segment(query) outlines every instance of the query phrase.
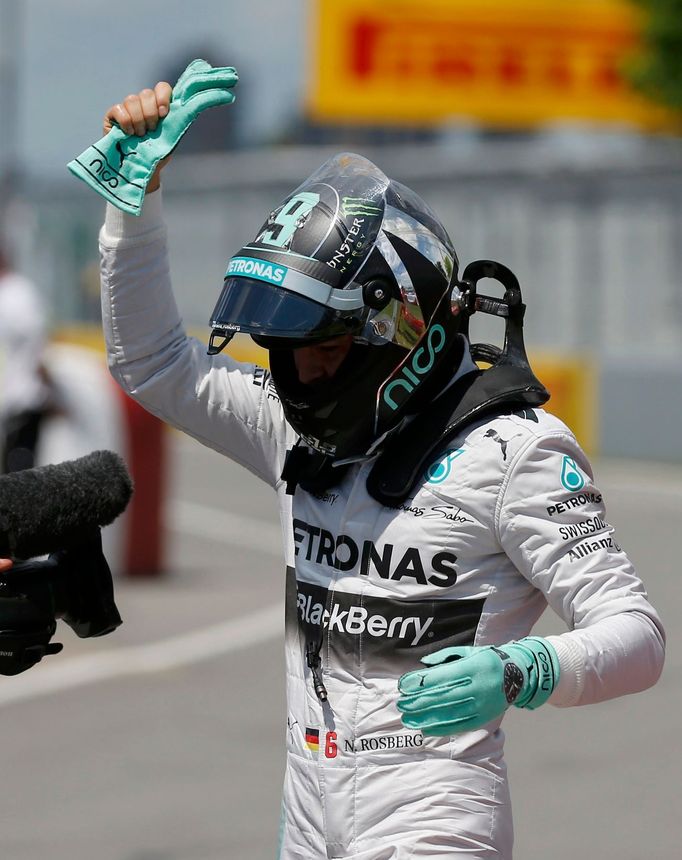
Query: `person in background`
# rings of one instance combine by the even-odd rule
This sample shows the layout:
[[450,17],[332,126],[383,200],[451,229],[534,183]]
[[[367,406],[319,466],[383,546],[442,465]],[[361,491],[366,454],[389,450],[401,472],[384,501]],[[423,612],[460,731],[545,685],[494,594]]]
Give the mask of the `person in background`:
[[52,407],[54,389],[43,359],[46,336],[46,316],[43,301],[36,287],[29,279],[14,270],[8,252],[0,243],[0,447],[1,453],[0,472],[5,473],[33,467],[42,424]]

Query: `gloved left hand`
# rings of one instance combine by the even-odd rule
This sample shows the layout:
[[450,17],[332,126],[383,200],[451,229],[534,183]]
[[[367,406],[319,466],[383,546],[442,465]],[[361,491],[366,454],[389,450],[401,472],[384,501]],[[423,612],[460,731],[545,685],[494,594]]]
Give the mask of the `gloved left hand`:
[[169,155],[177,145],[199,113],[208,108],[233,102],[235,97],[231,90],[239,79],[233,67],[214,67],[199,58],[189,64],[174,87],[168,115],[162,119],[154,130],[141,137],[126,134],[117,126],[67,165],[70,171],[119,209],[134,215],[140,215],[147,185],[159,161]]
[[402,675],[399,681],[400,698],[396,704],[407,727],[421,730],[424,736],[445,736],[476,729],[501,716],[511,704],[521,708],[536,709],[547,701],[559,681],[559,664],[555,649],[548,641],[539,637],[528,637],[500,646],[449,647],[426,656],[421,661],[428,667]]

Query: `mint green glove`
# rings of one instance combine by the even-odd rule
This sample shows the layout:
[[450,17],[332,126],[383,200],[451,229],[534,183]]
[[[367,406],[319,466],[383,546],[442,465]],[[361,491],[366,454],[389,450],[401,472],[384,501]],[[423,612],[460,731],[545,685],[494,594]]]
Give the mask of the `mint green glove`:
[[174,87],[168,115],[158,122],[156,129],[141,137],[126,134],[117,126],[67,165],[69,170],[119,209],[134,215],[140,214],[147,185],[159,161],[169,155],[177,145],[199,113],[208,108],[233,102],[235,97],[230,90],[239,81],[235,69],[230,67],[211,67],[205,60],[197,59],[189,64]]
[[476,729],[501,716],[511,704],[521,708],[536,709],[547,701],[559,680],[559,662],[553,646],[543,638],[527,637],[502,646],[450,647],[426,656],[421,661],[429,668],[410,672],[401,677],[398,686],[402,695],[396,704],[407,727],[421,730],[425,736],[445,736]]

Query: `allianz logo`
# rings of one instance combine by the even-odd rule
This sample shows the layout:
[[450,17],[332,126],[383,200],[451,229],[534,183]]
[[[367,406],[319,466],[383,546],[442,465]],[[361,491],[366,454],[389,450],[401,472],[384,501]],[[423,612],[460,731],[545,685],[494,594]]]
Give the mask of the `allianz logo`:
[[436,355],[444,348],[446,341],[446,334],[444,328],[437,323],[429,329],[426,336],[426,344],[416,349],[413,355],[409,366],[403,367],[398,377],[388,384],[383,393],[383,398],[388,407],[395,411],[402,405],[403,396],[400,403],[395,401],[393,393],[396,389],[401,389],[405,392],[405,396],[409,395],[417,386],[420,382],[422,377],[430,371],[435,361]]
[[395,638],[401,640],[411,640],[407,643],[411,647],[419,644],[433,623],[433,616],[422,618],[415,616],[397,616],[388,618],[380,614],[370,614],[364,606],[354,606],[344,609],[336,602],[328,611],[322,603],[314,602],[312,596],[299,593],[297,603],[301,621],[314,626],[321,626],[328,630],[353,635],[367,634],[375,638]]

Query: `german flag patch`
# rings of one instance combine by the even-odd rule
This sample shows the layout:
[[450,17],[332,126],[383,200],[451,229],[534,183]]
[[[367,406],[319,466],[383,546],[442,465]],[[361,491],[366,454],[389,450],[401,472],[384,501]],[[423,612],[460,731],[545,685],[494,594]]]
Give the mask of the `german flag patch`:
[[305,739],[306,747],[311,750],[315,752],[319,751],[319,731],[320,730],[306,727]]

